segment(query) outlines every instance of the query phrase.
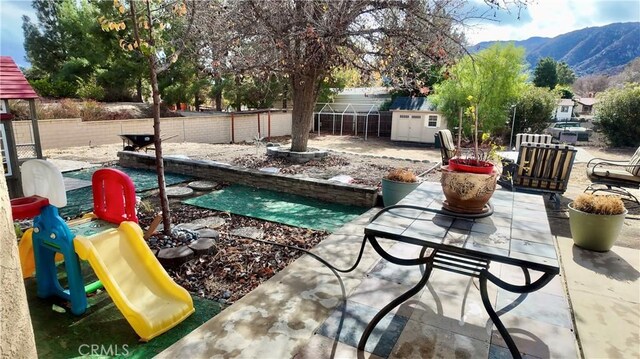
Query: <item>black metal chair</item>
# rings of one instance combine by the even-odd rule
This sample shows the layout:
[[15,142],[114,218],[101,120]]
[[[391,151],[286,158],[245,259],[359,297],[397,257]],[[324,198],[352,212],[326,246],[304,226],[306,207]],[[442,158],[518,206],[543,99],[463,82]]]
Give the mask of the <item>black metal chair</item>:
[[594,193],[601,191],[612,193],[620,196],[624,199],[630,200],[640,204],[639,199],[625,188],[640,188],[640,146],[629,161],[620,161],[598,158],[594,158],[588,162],[586,170],[587,175],[592,182],[585,190],[584,192],[590,191]]

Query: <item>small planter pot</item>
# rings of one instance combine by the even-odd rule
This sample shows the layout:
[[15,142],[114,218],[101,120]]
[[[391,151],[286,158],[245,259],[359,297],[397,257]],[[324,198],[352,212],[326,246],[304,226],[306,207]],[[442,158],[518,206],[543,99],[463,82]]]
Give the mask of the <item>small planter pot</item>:
[[573,202],[568,205],[569,211],[570,227],[572,236],[575,244],[580,247],[589,250],[603,252],[609,251],[618,237],[624,223],[624,220],[628,210],[621,214],[617,215],[600,215],[583,212],[573,208]]
[[410,182],[402,182],[394,181],[383,178],[382,181],[382,193],[384,206],[386,207],[397,204],[401,200],[408,194],[414,190],[418,187],[420,183],[418,182],[408,183]]

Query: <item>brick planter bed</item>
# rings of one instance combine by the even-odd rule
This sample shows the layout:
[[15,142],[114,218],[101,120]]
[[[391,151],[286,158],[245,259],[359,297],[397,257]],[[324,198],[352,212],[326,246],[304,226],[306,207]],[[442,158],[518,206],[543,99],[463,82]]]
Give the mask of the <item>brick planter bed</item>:
[[[239,184],[314,198],[324,201],[364,207],[369,208],[375,206],[378,194],[376,187],[346,184],[319,179],[307,178],[301,178],[284,174],[275,174],[209,161],[196,160],[177,158],[164,158],[165,171],[173,173],[193,176],[208,180],[228,183]],[[134,152],[122,151],[118,153],[119,165],[125,167],[155,170],[155,156]]]

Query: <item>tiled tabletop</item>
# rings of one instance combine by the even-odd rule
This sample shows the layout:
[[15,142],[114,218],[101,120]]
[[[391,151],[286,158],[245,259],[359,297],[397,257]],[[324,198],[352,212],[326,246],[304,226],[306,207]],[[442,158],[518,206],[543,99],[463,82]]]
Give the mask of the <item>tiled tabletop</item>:
[[[478,219],[465,219],[412,208],[396,208],[384,213],[366,226],[365,233],[373,236],[393,239],[403,242],[447,250],[480,258],[529,268],[555,274],[559,273],[559,264],[542,196],[500,190],[496,190],[491,200],[494,211],[492,215]],[[439,183],[425,182],[397,204],[424,207],[433,210],[441,210],[444,197]]]

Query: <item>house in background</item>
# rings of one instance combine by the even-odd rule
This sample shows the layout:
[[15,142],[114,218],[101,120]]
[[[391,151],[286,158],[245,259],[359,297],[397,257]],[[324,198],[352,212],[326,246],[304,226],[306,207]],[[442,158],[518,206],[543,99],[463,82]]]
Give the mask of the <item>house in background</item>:
[[554,117],[556,121],[569,121],[573,115],[574,100],[570,99],[562,99],[558,100],[556,109]]
[[425,97],[396,97],[392,103],[389,109],[392,113],[392,119],[391,140],[435,144],[435,135],[439,130],[447,128],[447,122],[443,115],[437,111],[434,105]]
[[596,102],[597,102],[596,98],[590,97],[583,97],[579,98],[575,98],[574,100],[575,104],[575,113],[581,115],[593,115],[593,107]]

